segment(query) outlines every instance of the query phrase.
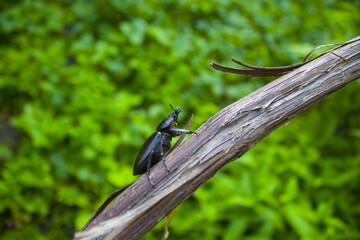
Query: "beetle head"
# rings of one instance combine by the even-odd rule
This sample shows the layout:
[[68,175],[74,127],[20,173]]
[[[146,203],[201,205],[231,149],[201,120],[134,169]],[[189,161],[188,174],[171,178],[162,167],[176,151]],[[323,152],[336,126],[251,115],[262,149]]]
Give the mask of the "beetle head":
[[181,111],[180,107],[177,107],[175,110],[172,104],[170,102],[170,107],[172,108],[174,112],[170,113],[168,117],[166,118],[158,125],[157,130],[158,131],[163,131],[168,128],[176,128],[177,123],[178,119],[178,116]]
[[177,107],[175,110],[172,104],[170,102],[170,107],[172,108],[174,112],[169,115],[170,118],[170,115],[173,119],[171,120],[177,123],[178,117],[178,116],[181,111],[180,107]]

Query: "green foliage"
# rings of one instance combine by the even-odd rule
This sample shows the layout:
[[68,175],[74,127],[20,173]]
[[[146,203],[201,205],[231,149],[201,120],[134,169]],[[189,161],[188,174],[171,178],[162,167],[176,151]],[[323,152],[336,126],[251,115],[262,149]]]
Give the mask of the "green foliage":
[[[18,0],[0,2],[0,239],[69,239],[80,229],[93,212],[111,192],[135,180],[132,174],[132,165],[140,147],[156,126],[170,111],[169,102],[183,108],[179,126],[184,126],[191,113],[195,113],[194,130],[219,110],[263,85],[272,79],[250,78],[216,72],[208,66],[213,61],[232,66],[231,57],[262,66],[280,66],[299,62],[313,48],[321,44],[340,43],[355,37],[358,32],[360,4],[356,1],[266,1],[204,0],[198,1],[87,0],[69,1]],[[223,169],[178,208],[170,226],[170,239],[241,239],[245,240],[280,239],[359,239],[360,118],[359,81],[333,95],[267,137],[241,158]],[[159,239],[164,230],[162,222],[144,239]]]

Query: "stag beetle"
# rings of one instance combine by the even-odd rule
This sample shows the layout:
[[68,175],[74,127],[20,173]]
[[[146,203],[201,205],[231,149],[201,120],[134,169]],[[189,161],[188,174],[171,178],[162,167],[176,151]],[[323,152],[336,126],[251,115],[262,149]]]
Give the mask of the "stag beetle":
[[146,140],[139,153],[134,164],[133,175],[137,175],[142,174],[146,172],[147,178],[149,182],[153,187],[155,186],[151,180],[149,176],[150,172],[150,168],[156,164],[162,159],[165,166],[168,172],[170,171],[168,167],[165,162],[165,154],[170,150],[172,137],[178,136],[182,133],[190,134],[195,132],[184,129],[180,129],[176,128],[178,124],[178,116],[181,110],[178,106],[175,110],[170,102],[170,106],[174,112],[170,113],[168,117],[161,121],[157,127],[155,132]]

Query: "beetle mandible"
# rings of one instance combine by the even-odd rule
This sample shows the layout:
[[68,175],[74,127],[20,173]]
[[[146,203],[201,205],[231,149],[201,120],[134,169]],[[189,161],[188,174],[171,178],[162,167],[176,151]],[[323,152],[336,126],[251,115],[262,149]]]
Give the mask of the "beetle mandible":
[[133,175],[137,175],[142,174],[146,172],[147,178],[149,182],[153,187],[155,186],[149,177],[150,173],[150,168],[152,167],[162,159],[164,164],[168,172],[170,171],[168,167],[165,162],[165,154],[170,150],[172,137],[178,136],[184,133],[188,134],[197,132],[190,131],[185,129],[177,129],[178,121],[178,116],[181,111],[180,107],[178,107],[175,110],[170,102],[170,106],[174,112],[170,113],[168,117],[161,121],[157,127],[155,132],[146,140],[139,153],[134,164]]

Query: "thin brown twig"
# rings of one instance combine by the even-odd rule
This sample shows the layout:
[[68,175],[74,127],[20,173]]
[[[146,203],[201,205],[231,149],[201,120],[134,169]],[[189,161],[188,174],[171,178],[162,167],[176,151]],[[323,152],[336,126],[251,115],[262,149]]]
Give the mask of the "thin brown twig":
[[[329,44],[317,46],[306,55],[302,63],[291,65],[279,67],[261,67],[250,65],[238,60],[232,58],[232,61],[236,63],[250,69],[240,69],[228,67],[215,63],[210,64],[213,68],[220,71],[225,72],[243,75],[254,76],[260,76],[264,77],[271,76],[276,76],[285,74],[298,68],[323,55],[330,52],[335,55],[344,60],[346,60],[345,58],[339,55],[334,53],[333,51],[338,48],[354,42],[359,41],[359,38],[354,40],[350,41],[343,44]],[[321,48],[328,47],[331,46],[338,46],[333,49],[325,52],[314,58],[311,58],[314,52]]]

